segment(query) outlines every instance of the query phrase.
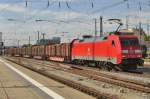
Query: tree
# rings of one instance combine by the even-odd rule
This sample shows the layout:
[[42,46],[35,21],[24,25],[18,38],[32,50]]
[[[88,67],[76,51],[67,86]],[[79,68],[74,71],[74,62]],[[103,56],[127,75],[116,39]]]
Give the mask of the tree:
[[29,44],[25,44],[21,47],[31,47],[33,45]]
[[146,41],[150,41],[150,36],[148,35],[144,35],[144,40]]

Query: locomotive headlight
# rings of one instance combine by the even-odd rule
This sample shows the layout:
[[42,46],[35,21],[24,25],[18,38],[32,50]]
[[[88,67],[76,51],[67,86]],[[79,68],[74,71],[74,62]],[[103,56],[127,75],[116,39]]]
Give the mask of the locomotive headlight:
[[135,50],[135,53],[142,53],[142,51],[140,50]]
[[127,54],[128,52],[128,50],[122,50],[123,55],[124,54]]

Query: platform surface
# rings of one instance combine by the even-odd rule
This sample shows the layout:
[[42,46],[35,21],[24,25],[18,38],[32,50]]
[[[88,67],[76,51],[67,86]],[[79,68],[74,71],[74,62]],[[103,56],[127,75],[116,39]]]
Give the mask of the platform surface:
[[69,87],[65,85],[48,78],[41,75],[25,68],[1,58],[0,59],[0,99],[94,99],[94,98],[81,92]]

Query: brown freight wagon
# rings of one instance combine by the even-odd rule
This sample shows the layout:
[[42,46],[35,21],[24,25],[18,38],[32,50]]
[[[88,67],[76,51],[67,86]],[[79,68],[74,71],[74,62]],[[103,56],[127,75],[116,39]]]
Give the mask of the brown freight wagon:
[[55,45],[46,45],[45,48],[45,54],[48,59],[51,55],[51,58],[53,55],[54,57],[56,53],[55,49]]
[[11,52],[12,48],[7,48],[5,49],[4,50],[4,55],[8,56],[12,56],[12,50]]
[[22,50],[22,56],[25,57],[31,57],[31,47],[23,47]]
[[14,56],[15,56],[17,52],[15,47],[14,49],[13,47],[13,52]]
[[6,48],[5,50],[4,48],[4,55],[9,56],[11,55],[10,50],[10,48]]
[[45,54],[48,60],[56,60],[54,59],[56,56],[56,45],[46,45],[46,49],[45,47],[46,51],[45,50],[46,53]]
[[56,55],[56,45],[52,45],[51,47],[50,56],[55,57]]
[[20,56],[19,48],[14,48],[14,56]]
[[18,48],[18,52],[19,50],[18,55],[21,56],[22,56],[23,52],[22,54],[22,48]]
[[15,55],[15,48],[9,48],[9,54],[13,56]]
[[32,57],[32,47],[28,46],[30,47],[26,47],[25,50],[25,57]]
[[50,60],[59,61],[64,62],[62,61],[69,62],[71,57],[70,47],[70,43],[62,43],[62,44],[48,45],[46,47],[46,55],[49,61]]
[[4,55],[7,55],[5,56],[9,55],[9,51],[8,48],[6,49],[4,49]]
[[48,44],[45,48],[45,53],[47,59],[50,55],[51,47],[50,44],[49,46]]
[[61,57],[61,44],[56,44],[56,57]]
[[36,56],[36,49],[37,51],[36,46],[32,46],[31,51],[32,51],[32,55],[33,57]]
[[63,43],[62,46],[61,50],[62,48],[61,53],[63,58],[64,56],[64,58],[66,62],[70,62],[71,60],[71,44],[69,43]]
[[45,46],[43,45],[35,45],[33,46],[32,47],[32,54],[33,58],[39,59],[43,59],[45,56]]
[[22,48],[16,48],[17,50],[16,56],[21,56],[22,54]]
[[22,53],[21,51],[23,57],[24,57],[26,53],[25,49],[26,51],[26,47],[23,47],[22,49]]

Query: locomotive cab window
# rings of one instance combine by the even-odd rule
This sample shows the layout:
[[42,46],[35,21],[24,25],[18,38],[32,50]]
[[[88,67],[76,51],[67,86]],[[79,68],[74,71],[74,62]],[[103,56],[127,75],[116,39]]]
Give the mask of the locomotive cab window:
[[139,44],[139,43],[138,39],[134,38],[127,39],[123,38],[122,40],[121,38],[121,45],[124,46],[138,46]]
[[80,40],[79,41],[79,42],[83,42],[85,40],[82,39]]
[[115,43],[113,39],[112,42],[112,46],[115,46]]

